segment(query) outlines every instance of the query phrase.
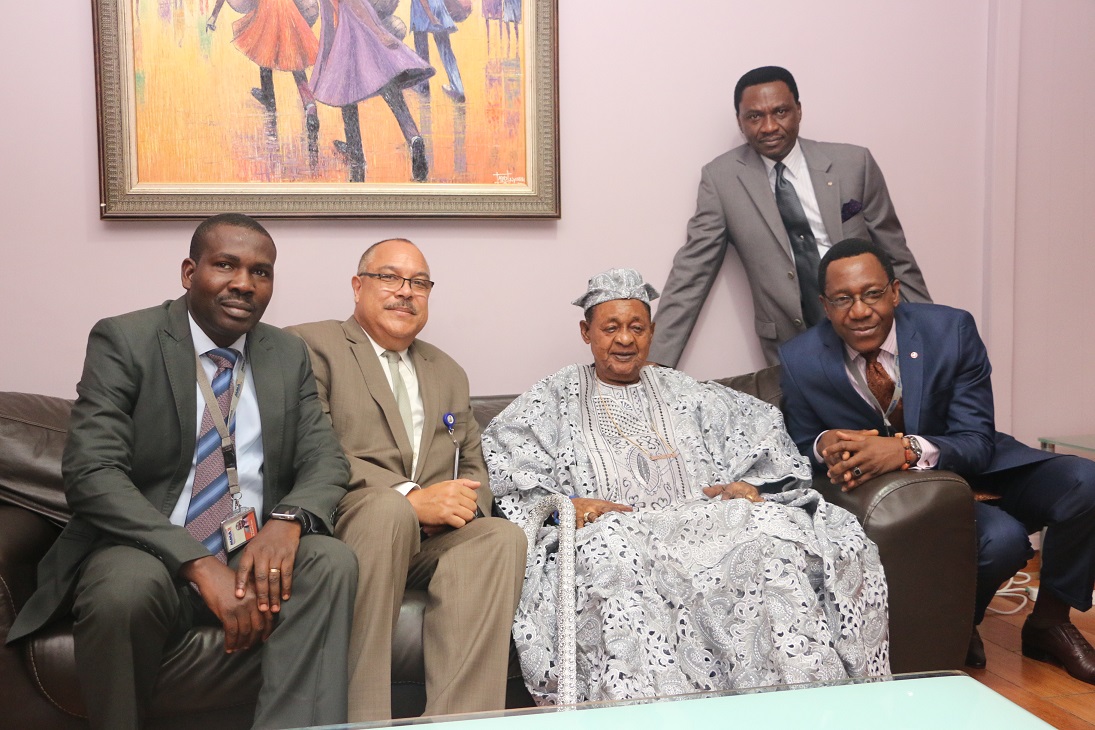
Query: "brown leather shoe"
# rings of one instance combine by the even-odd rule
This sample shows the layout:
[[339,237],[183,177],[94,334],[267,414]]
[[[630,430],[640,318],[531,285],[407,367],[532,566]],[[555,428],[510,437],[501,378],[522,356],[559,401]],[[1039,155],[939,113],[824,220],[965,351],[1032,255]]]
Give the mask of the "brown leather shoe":
[[1095,685],[1095,650],[1071,621],[1046,628],[1035,627],[1028,618],[1023,626],[1021,634],[1023,655],[1036,660],[1062,665],[1070,675],[1077,679]]
[[984,644],[975,625],[972,632],[965,661],[965,665],[970,668],[981,669],[985,668],[987,663]]

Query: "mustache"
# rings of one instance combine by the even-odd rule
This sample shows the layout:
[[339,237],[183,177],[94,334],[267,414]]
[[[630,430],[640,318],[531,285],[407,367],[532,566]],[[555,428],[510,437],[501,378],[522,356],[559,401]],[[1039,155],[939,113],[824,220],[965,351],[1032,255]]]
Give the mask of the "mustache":
[[235,295],[223,295],[216,298],[216,302],[221,305],[229,305],[250,311],[254,311],[254,305],[249,296]]
[[399,310],[406,311],[414,315],[418,315],[418,309],[412,300],[401,299],[384,305],[384,310]]

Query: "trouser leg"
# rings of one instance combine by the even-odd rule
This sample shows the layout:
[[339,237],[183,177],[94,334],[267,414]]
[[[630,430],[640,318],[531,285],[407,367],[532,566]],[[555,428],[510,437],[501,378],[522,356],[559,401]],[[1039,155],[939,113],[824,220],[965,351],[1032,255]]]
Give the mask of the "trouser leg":
[[347,650],[351,628],[352,608],[358,573],[356,561],[349,547],[330,537],[311,535],[301,538],[294,565],[291,599],[282,603],[274,631],[262,648],[262,684],[257,703],[254,728],[288,728],[346,723],[347,715]]
[[1040,582],[1042,589],[1048,589],[1059,598],[1078,610],[1085,611],[1091,608],[1093,587],[1095,583],[1095,462],[1080,457],[1063,455],[1005,472],[998,484],[998,493],[1003,494],[1000,507],[1024,523],[1030,533],[1047,527],[1042,547]]
[[1026,528],[1016,519],[998,507],[979,502],[975,504],[975,514],[978,542],[978,567],[975,598],[975,624],[980,624],[988,606],[999,587],[1021,569],[1033,555]]
[[162,562],[144,551],[126,546],[110,546],[94,551],[84,563],[76,585],[73,609],[76,665],[91,727],[107,730],[123,730],[140,727],[160,669],[166,644],[173,633],[179,632],[182,601],[177,587]]
[[439,32],[434,34],[436,46],[447,75],[451,86],[456,93],[462,97],[465,93],[456,57],[451,45],[451,41],[448,32]]
[[424,617],[423,638],[427,693],[426,715],[503,709],[512,624],[524,577],[526,542],[524,535],[517,526],[501,518],[486,517],[474,520],[462,528],[437,535],[425,541],[419,553],[412,560],[407,587],[428,589],[428,602]]
[[349,685],[349,721],[354,722],[391,719],[391,646],[393,632],[403,598],[411,556],[419,549],[418,519],[406,498],[396,490],[381,488],[363,488],[348,493],[340,503],[336,520],[336,536],[350,547],[358,559],[359,577],[354,605],[348,657]]

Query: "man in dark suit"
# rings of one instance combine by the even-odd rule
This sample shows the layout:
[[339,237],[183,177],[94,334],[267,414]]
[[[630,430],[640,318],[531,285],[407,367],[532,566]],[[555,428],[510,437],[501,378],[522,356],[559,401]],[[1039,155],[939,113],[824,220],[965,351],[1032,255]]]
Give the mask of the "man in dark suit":
[[[843,490],[853,489],[874,477],[900,469],[944,469],[960,473],[977,491],[998,496],[992,504],[977,501],[978,569],[974,624],[979,624],[996,590],[1033,556],[1027,534],[1044,527],[1040,590],[1033,611],[1022,628],[1022,651],[1028,657],[1062,664],[1073,677],[1095,684],[1095,652],[1069,619],[1070,609],[1090,610],[1095,582],[1095,463],[1075,456],[1061,456],[1030,448],[995,430],[989,360],[970,313],[933,304],[900,304],[900,284],[889,256],[868,241],[852,239],[835,244],[820,262],[818,282],[827,321],[781,347],[783,396],[788,429],[801,450]],[[984,667],[983,647],[975,629],[966,663]]]
[[[100,321],[92,330],[62,466],[72,518],[39,567],[38,588],[16,620],[8,639],[26,637],[67,612],[73,614],[76,661],[91,726],[113,730],[140,727],[164,656],[193,624],[223,625],[226,651],[245,673],[249,663],[261,662],[262,681],[254,727],[290,727],[346,721],[346,651],[357,572],[353,555],[331,535],[335,505],[345,492],[348,467],[317,397],[306,350],[299,340],[259,321],[271,297],[276,249],[266,229],[246,216],[227,213],[199,224],[180,272],[185,296],[159,306]],[[254,511],[256,532],[239,526]]]
[[781,67],[761,67],[744,74],[735,86],[734,99],[738,125],[747,143],[716,158],[702,169],[696,212],[688,224],[687,239],[675,256],[655,320],[657,325],[650,360],[675,368],[730,245],[738,252],[749,280],[754,306],[755,328],[768,364],[778,363],[778,346],[824,318],[817,301],[816,274],[819,257],[835,242],[850,237],[869,238],[892,257],[908,301],[929,302],[930,297],[914,256],[909,250],[880,169],[866,147],[818,142],[798,138],[802,112],[797,85],[791,73]]
[[289,328],[309,345],[323,408],[329,413],[351,466],[350,490],[339,505],[336,535],[352,547],[361,567],[350,650],[350,721],[355,722],[391,718],[391,638],[406,588],[426,589],[429,598],[422,621],[428,715],[504,708],[511,628],[524,577],[526,539],[517,525],[490,515],[492,500],[465,371],[447,354],[416,337],[427,322],[429,297],[433,287],[427,263],[416,245],[401,238],[376,243],[363,254],[351,282],[356,303],[354,314],[344,322],[324,321]]

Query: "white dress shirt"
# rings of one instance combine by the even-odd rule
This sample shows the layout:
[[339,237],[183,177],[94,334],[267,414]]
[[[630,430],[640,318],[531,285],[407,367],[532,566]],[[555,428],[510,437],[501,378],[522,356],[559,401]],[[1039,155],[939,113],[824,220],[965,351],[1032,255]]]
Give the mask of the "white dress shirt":
[[[416,473],[424,422],[424,410],[415,368],[407,349],[398,351],[400,358],[398,368],[406,388],[412,416],[413,451],[412,474]],[[362,327],[363,332],[374,349],[381,364],[381,369],[390,388],[393,387],[388,361],[384,356],[386,349],[375,342]],[[420,487],[412,481],[406,481],[393,487],[405,495],[411,490]]]
[[[233,374],[233,383],[240,377],[241,367],[246,369],[246,381],[238,403],[235,418],[236,424],[234,436],[242,509],[254,508],[260,527],[262,522],[263,504],[263,473],[264,455],[257,395],[250,363],[242,356],[236,363]],[[216,364],[203,354],[217,347],[188,313],[189,324],[195,351],[199,355],[203,370],[211,382],[216,370]],[[196,468],[196,453],[194,453],[186,484],[169,518],[173,524],[183,526],[191,500]],[[195,438],[199,437],[206,403],[200,387],[195,379],[197,432]],[[246,334],[229,346],[242,354],[246,353]]]
[[[783,177],[791,183],[797,194],[817,245],[819,257],[823,257],[832,245],[822,221],[820,209],[815,193],[807,164],[799,143],[796,141],[795,145],[782,161],[786,168]],[[770,186],[774,195],[777,177],[775,170],[776,161],[763,156],[761,157],[767,169]]]

